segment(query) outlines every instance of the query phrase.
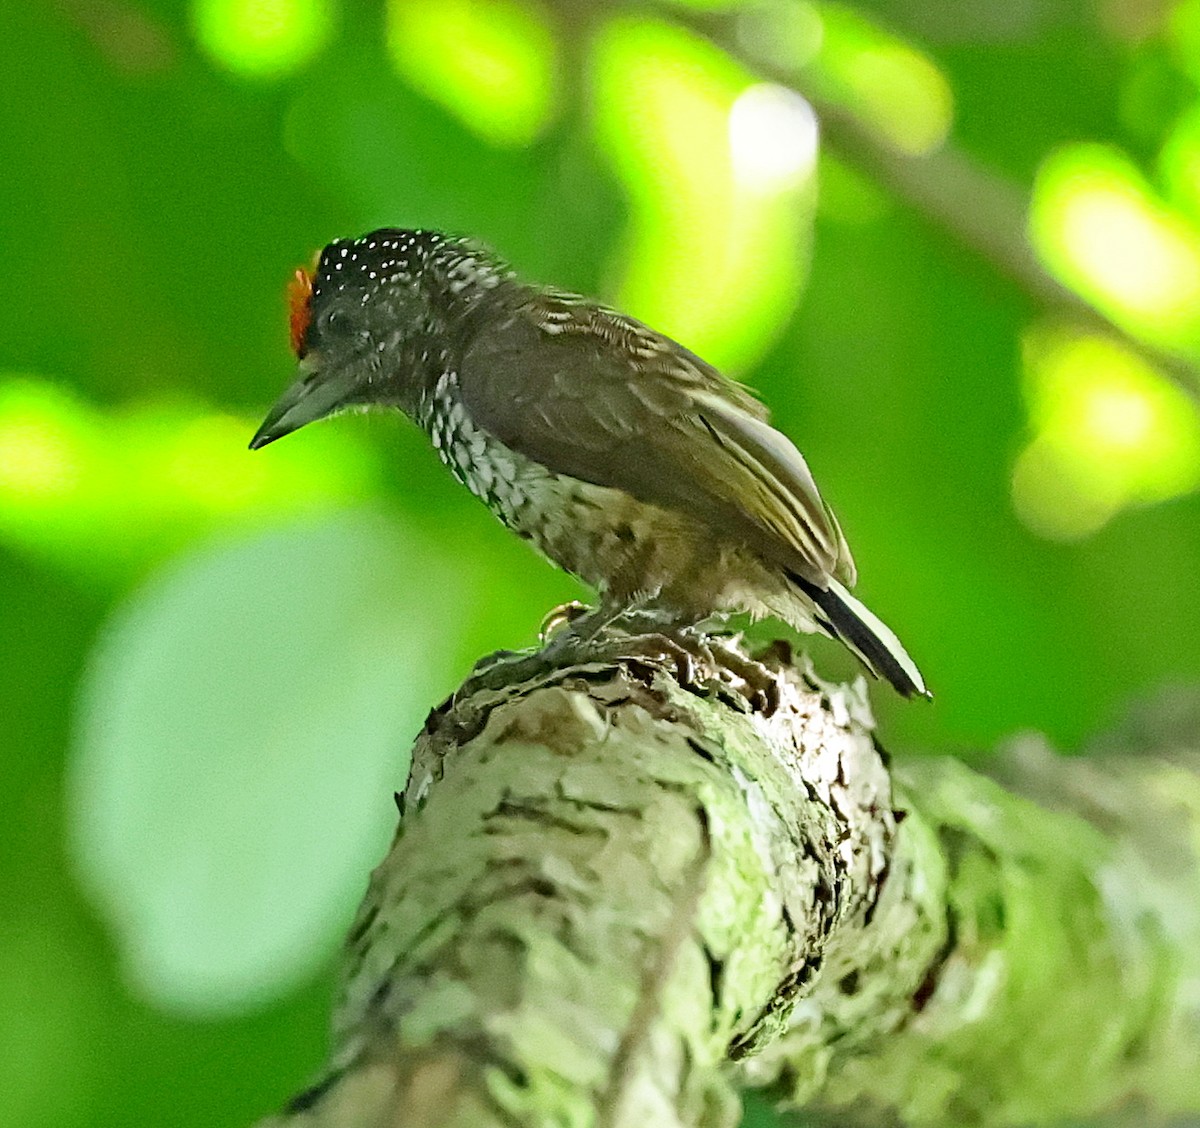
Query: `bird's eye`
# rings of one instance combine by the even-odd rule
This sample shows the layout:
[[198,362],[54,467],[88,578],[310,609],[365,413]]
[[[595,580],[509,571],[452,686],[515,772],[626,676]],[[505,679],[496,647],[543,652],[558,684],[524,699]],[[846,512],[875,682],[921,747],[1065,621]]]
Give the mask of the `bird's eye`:
[[331,309],[321,319],[321,326],[324,334],[332,337],[343,336],[349,331],[349,323],[344,314],[336,309]]

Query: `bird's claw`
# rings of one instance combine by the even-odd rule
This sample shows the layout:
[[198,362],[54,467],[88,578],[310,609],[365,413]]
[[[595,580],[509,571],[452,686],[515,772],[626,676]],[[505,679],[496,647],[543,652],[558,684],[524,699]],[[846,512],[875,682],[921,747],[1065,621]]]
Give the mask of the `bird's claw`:
[[571,600],[554,608],[545,615],[539,627],[539,640],[544,647],[552,638],[562,630],[571,627],[592,612],[592,608],[578,600]]
[[735,647],[713,638],[707,645],[716,664],[735,676],[743,683],[742,692],[755,710],[765,716],[773,715],[781,705],[779,678],[767,665],[743,653]]
[[658,632],[641,636],[632,642],[647,656],[667,656],[675,662],[677,679],[685,688],[701,684],[706,678],[723,680],[745,699],[753,710],[766,717],[774,714],[781,704],[779,680],[768,666],[744,654],[734,645],[706,634],[684,629],[673,633]]
[[692,687],[699,684],[698,662],[704,662],[704,656],[689,648],[680,637],[659,632],[636,636],[630,640],[630,644],[622,647],[621,656],[666,659],[674,664],[675,679],[684,687]]

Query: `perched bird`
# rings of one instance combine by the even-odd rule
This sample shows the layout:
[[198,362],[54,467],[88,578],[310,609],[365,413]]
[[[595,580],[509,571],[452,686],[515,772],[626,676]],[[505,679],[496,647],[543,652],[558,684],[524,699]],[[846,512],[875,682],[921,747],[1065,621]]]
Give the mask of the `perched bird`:
[[679,631],[723,613],[745,612],[837,638],[903,695],[928,695],[921,674],[892,631],[848,593],[856,574],[850,550],[803,457],[789,439],[768,424],[766,410],[748,391],[670,338],[621,313],[574,294],[527,285],[476,243],[430,231],[382,229],[358,239],[334,241],[322,251],[315,273],[298,271],[291,287],[291,339],[299,361],[299,377],[275,405],[250,444],[255,450],[313,421],[349,407],[398,407],[427,432],[444,463],[505,525],[601,593],[600,607],[571,629],[592,631],[637,609],[664,632]]

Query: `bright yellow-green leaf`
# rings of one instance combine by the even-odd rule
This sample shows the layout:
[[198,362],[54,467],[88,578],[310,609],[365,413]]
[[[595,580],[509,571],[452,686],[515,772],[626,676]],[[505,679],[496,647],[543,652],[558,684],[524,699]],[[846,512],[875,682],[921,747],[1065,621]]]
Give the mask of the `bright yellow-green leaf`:
[[1125,347],[1107,336],[1031,332],[1026,343],[1025,390],[1035,437],[1018,458],[1013,479],[1014,504],[1020,517],[1035,531],[1056,539],[1071,539],[1092,533],[1126,505],[1158,502],[1196,489],[1200,482],[1200,416],[1192,399]]
[[336,950],[369,868],[382,851],[396,817],[391,791],[404,783],[408,737],[416,733],[430,702],[450,684],[461,616],[455,613],[464,584],[454,565],[379,515],[350,512],[206,548],[155,576],[121,609],[102,636],[84,682],[77,741],[69,778],[72,847],[84,882],[113,932],[129,975],[142,994],[163,1008],[196,1015],[247,1010],[299,983]]
[[265,454],[246,450],[253,422],[188,403],[143,403],[107,413],[91,407],[58,385],[32,377],[0,377],[0,541],[63,567],[81,579],[105,581],[135,571],[209,529],[280,513],[309,509],[375,491],[376,472],[365,450],[334,429],[315,429],[306,443],[282,446]]
[[310,60],[326,43],[333,20],[332,0],[192,0],[193,27],[201,47],[220,65],[237,74],[259,78],[276,78],[297,70]]
[[918,49],[866,19],[861,13],[838,4],[817,4],[821,27],[820,48],[805,70],[805,79],[823,96],[840,103],[898,149],[916,155],[937,149],[948,135],[953,119],[953,93],[949,83],[935,63]]
[[1200,220],[1200,107],[1187,113],[1175,123],[1160,152],[1159,163],[1170,202],[1188,213],[1193,222]]
[[791,91],[762,84],[713,47],[673,26],[648,20],[622,19],[611,22],[596,44],[593,72],[598,140],[624,186],[629,202],[629,222],[618,266],[617,298],[622,307],[674,336],[712,362],[734,370],[745,368],[761,355],[795,307],[806,270],[811,232],[818,127],[809,105]]
[[558,101],[556,48],[545,14],[535,0],[391,0],[388,6],[388,47],[399,74],[428,97],[440,103],[487,140],[499,145],[524,145],[536,138],[553,118]]
[[1192,351],[1200,350],[1200,230],[1159,198],[1127,157],[1112,148],[1096,145],[1080,145],[1061,150],[1044,162],[1036,183],[1030,221],[1031,238],[1044,263],[1062,282],[1079,292],[1132,331],[1158,343]]

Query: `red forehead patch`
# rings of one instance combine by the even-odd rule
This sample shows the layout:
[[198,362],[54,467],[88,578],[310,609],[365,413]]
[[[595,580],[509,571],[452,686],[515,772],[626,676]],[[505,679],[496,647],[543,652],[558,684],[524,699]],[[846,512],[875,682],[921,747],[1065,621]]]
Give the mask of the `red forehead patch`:
[[311,307],[313,288],[313,274],[307,270],[298,267],[289,281],[287,291],[288,297],[290,338],[292,350],[298,358],[303,358],[306,350],[305,342],[311,319]]

